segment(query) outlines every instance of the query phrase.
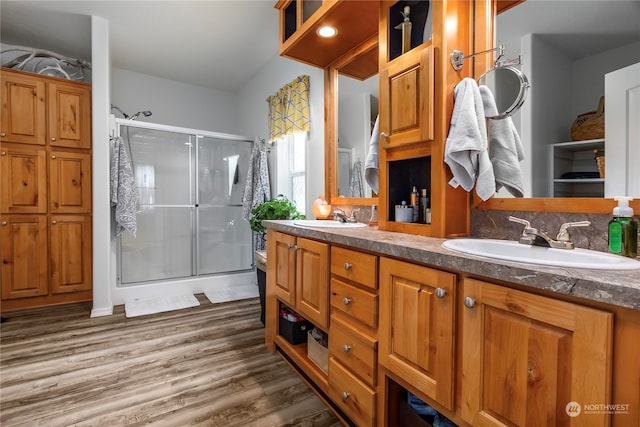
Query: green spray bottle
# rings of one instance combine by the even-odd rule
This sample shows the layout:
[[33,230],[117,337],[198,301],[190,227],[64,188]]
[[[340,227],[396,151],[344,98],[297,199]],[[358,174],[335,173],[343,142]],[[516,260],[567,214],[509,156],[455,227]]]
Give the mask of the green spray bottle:
[[638,223],[633,217],[633,209],[629,206],[629,202],[634,199],[628,197],[620,197],[613,198],[618,202],[618,206],[613,209],[613,217],[608,225],[608,249],[612,253],[634,258],[637,257],[637,247]]

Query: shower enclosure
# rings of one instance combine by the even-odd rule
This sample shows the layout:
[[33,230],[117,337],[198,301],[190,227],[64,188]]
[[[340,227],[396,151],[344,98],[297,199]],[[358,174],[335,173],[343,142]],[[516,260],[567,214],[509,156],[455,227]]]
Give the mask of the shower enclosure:
[[248,222],[242,218],[242,198],[251,155],[252,141],[239,136],[188,130],[166,126],[120,121],[118,125],[119,134],[130,149],[140,207],[137,214],[137,237],[125,232],[121,234],[118,253],[118,286],[130,286],[162,281],[251,270],[253,266],[252,236]]

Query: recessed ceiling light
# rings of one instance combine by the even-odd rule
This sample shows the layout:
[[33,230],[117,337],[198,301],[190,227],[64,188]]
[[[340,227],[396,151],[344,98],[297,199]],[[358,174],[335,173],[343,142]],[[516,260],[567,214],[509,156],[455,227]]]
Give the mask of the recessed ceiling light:
[[336,28],[335,27],[327,26],[323,26],[318,29],[317,32],[318,35],[325,38],[330,38],[336,36],[338,32]]

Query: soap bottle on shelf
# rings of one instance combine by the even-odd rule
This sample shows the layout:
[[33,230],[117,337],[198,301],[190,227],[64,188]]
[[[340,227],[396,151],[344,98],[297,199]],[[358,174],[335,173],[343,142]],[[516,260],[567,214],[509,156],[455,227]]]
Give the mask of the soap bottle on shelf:
[[416,186],[413,186],[412,191],[410,195],[410,204],[413,210],[412,222],[416,223],[419,222],[419,209],[418,192]]
[[628,197],[620,197],[613,198],[618,202],[618,206],[613,209],[613,217],[608,225],[608,249],[612,253],[634,258],[637,257],[637,247],[638,223],[633,217],[633,209],[629,206],[629,202],[634,199]]
[[427,214],[430,214],[428,190],[426,189],[421,189],[421,193],[419,201],[419,222],[425,224],[430,223],[430,218],[428,218]]
[[373,226],[378,226],[378,214],[377,205],[373,205],[371,208],[371,216],[368,223],[368,226],[375,227]]

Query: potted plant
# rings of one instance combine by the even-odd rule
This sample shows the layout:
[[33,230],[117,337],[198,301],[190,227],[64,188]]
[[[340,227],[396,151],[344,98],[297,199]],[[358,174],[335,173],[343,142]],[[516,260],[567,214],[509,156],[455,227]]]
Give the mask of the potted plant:
[[[297,209],[294,202],[289,201],[283,194],[278,196],[259,205],[252,209],[250,219],[250,229],[260,237],[261,247],[256,247],[256,250],[266,248],[266,233],[265,228],[261,225],[263,220],[305,219],[305,215],[301,214]],[[264,325],[265,319],[265,302],[266,280],[266,265],[264,265],[264,258],[261,263],[256,252],[256,268],[261,308],[261,320]]]
[[251,230],[260,235],[263,242],[265,242],[265,229],[262,225],[262,220],[286,220],[305,219],[305,215],[298,211],[294,202],[289,201],[286,197],[281,194],[272,199],[262,203],[251,210],[250,224]]

